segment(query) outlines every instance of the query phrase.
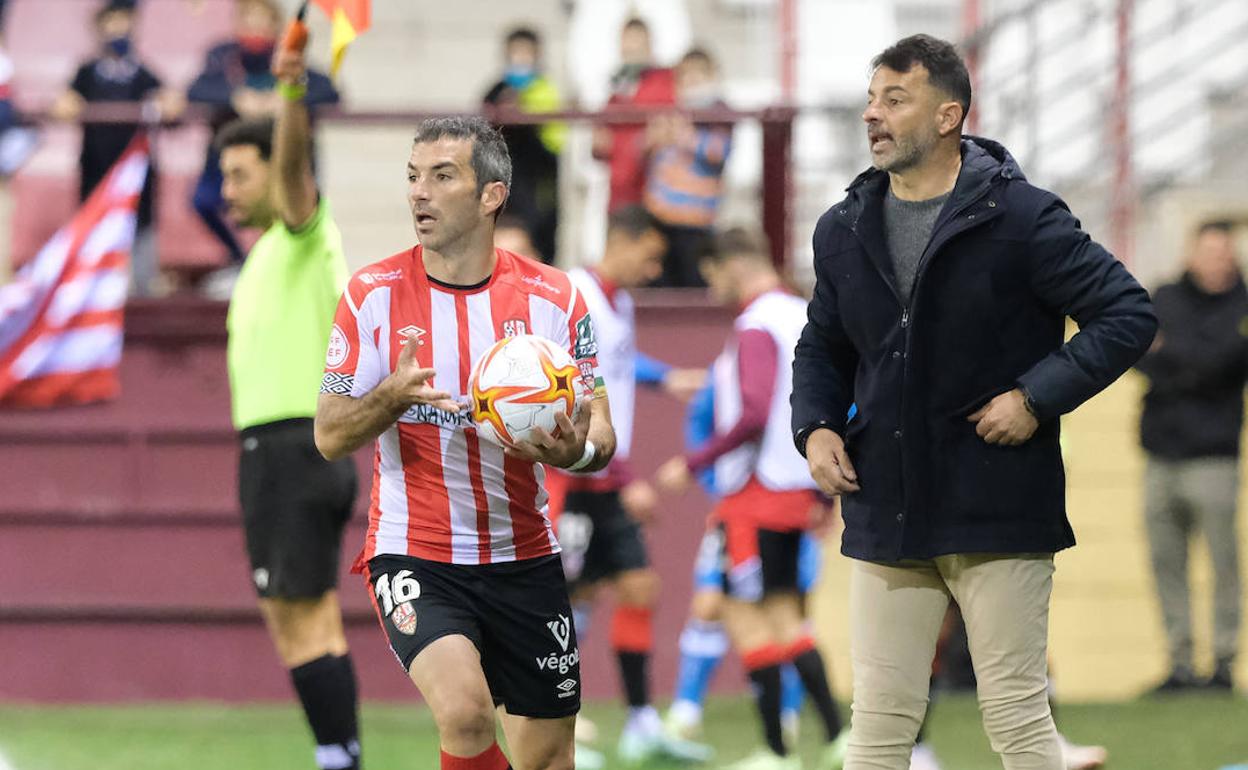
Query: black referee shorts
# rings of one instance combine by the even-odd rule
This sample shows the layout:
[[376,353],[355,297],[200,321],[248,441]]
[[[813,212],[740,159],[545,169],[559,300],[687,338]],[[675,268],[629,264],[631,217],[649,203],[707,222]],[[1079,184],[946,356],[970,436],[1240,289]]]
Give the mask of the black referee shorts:
[[260,598],[316,598],[336,587],[343,528],[351,513],[357,489],[356,469],[350,456],[331,463],[324,459],[314,445],[312,418],[295,418],[247,428],[240,433],[239,490],[247,548],[254,585]]

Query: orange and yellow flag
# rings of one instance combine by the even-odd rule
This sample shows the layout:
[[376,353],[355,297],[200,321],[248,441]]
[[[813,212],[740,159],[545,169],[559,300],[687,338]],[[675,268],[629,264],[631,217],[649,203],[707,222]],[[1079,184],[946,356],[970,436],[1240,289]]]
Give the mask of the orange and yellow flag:
[[371,25],[371,0],[315,0],[316,4],[326,13],[332,23],[331,46],[332,55],[331,76],[336,76],[341,64],[346,48],[357,36],[365,31]]

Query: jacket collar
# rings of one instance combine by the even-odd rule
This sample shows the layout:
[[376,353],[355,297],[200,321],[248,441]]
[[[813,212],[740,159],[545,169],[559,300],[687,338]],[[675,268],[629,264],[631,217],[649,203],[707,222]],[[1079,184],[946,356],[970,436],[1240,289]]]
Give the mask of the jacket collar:
[[[966,135],[961,140],[962,167],[949,200],[944,209],[949,212],[956,211],[979,197],[988,187],[999,179],[1016,179],[1025,181],[1025,176],[1013,157],[1001,144],[986,138]],[[882,201],[888,189],[889,179],[887,172],[872,168],[860,173],[847,188],[848,219],[852,222],[857,220],[868,200],[874,198]]]

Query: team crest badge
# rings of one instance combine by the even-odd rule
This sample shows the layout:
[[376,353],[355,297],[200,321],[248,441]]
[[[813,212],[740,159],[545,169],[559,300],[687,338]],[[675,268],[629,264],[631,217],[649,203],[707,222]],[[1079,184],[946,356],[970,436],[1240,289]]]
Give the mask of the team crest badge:
[[417,614],[411,602],[407,601],[397,605],[393,611],[390,617],[392,623],[398,631],[406,635],[410,636],[415,633],[417,622]]

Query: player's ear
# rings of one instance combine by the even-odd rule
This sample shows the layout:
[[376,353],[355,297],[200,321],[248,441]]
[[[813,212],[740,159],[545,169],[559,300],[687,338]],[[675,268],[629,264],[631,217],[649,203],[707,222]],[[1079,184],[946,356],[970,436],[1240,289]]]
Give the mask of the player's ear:
[[481,194],[481,206],[486,214],[490,214],[498,212],[502,207],[508,195],[508,188],[502,181],[496,181],[486,184],[483,188]]

